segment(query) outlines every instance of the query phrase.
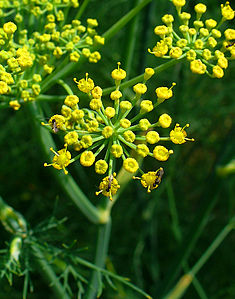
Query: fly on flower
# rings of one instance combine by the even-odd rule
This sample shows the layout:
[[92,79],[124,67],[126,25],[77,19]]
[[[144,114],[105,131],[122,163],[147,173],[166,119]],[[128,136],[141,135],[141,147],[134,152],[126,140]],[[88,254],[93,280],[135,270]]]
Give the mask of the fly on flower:
[[52,121],[52,129],[54,133],[57,133],[59,130],[57,126],[56,121],[54,118]]

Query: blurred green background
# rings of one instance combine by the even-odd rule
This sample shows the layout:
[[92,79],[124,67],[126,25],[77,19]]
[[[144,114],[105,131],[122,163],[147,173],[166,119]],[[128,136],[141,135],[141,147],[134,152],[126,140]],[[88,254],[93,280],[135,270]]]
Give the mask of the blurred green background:
[[[191,249],[186,260],[189,268],[193,266],[233,215],[235,210],[235,175],[217,176],[217,168],[225,165],[235,158],[235,128],[234,124],[235,106],[234,63],[231,62],[222,79],[211,79],[205,75],[199,76],[191,73],[188,63],[179,64],[152,78],[148,85],[148,96],[153,99],[155,87],[170,86],[172,82],[178,83],[174,89],[174,97],[160,106],[157,117],[162,113],[168,113],[172,116],[174,123],[178,122],[182,125],[189,123],[188,136],[195,138],[195,142],[189,142],[180,146],[172,146],[174,153],[164,165],[165,175],[159,188],[148,195],[137,181],[130,182],[112,212],[113,222],[107,265],[108,269],[131,279],[133,283],[142,288],[154,298],[159,298],[175,268],[187,249]],[[97,228],[91,224],[87,220],[64,194],[54,180],[49,169],[42,166],[45,160],[37,140],[32,121],[25,106],[17,112],[7,109],[0,111],[1,130],[0,135],[1,152],[0,173],[0,193],[7,203],[23,214],[32,227],[54,214],[58,219],[68,217],[67,221],[60,227],[60,231],[50,237],[55,244],[70,243],[76,239],[79,246],[88,248],[81,252],[81,256],[92,261],[94,255],[97,233]],[[134,44],[133,60],[129,69],[129,79],[144,72],[144,67],[154,67],[164,62],[146,51],[158,41],[152,29],[161,22],[162,15],[174,12],[174,7],[165,0],[157,0],[148,5],[137,17],[135,30],[133,34],[133,20],[101,49],[102,59],[97,65],[86,64],[66,81],[75,88],[72,77],[82,78],[87,71],[95,83],[105,88],[113,85],[110,75],[118,60],[122,62],[122,67],[126,69],[130,39]],[[235,298],[235,264],[234,260],[235,244],[235,235],[231,233],[199,272],[197,277],[205,293],[200,295],[192,284],[182,298]],[[104,32],[134,6],[136,1],[118,0],[92,0],[82,18],[84,22],[87,17],[97,18],[99,22],[99,32]],[[93,204],[100,200],[94,194],[99,183],[96,175],[90,170],[88,175],[78,164],[69,167],[82,191],[89,195]],[[21,298],[23,279],[15,277],[12,288],[4,279],[0,283],[0,298]],[[50,289],[37,272],[31,276],[35,291],[27,298],[55,298]],[[117,282],[117,293],[107,286],[101,298],[112,298],[129,299],[142,297]],[[203,2],[208,6],[207,18],[220,19],[219,1],[208,0]],[[0,248],[5,248],[10,235],[1,228]],[[45,105],[45,110],[58,111],[62,103],[54,103],[52,108]],[[181,267],[172,282],[171,287],[175,284],[184,271]],[[193,13],[193,6],[198,2],[190,0],[186,11]],[[143,169],[160,167],[148,160]],[[193,243],[195,237],[199,238]]]

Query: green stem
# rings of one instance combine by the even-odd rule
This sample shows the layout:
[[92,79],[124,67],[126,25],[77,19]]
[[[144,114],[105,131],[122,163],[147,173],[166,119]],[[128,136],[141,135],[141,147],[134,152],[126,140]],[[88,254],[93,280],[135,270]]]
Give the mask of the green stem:
[[227,224],[219,234],[208,248],[197,262],[192,268],[189,272],[182,276],[181,278],[173,289],[173,290],[164,297],[164,299],[176,299],[181,298],[191,283],[194,277],[198,272],[211,256],[218,247],[224,240],[233,228],[234,230],[234,224],[232,223],[233,219],[230,223]]
[[[170,266],[169,272],[162,284],[160,288],[157,292],[160,296],[169,290],[169,289],[182,268],[182,266],[187,260],[195,245],[209,218],[210,213],[212,209],[216,203],[219,197],[219,189],[217,195],[211,199],[209,195],[207,202],[206,200],[203,207],[202,206],[200,215],[197,216],[191,226],[185,239],[182,243],[180,247],[177,255],[176,255],[174,264]],[[218,184],[219,187],[221,185],[218,181],[212,183]]]
[[60,85],[66,90],[69,95],[73,95],[73,91],[71,89],[68,84],[67,84],[61,79],[57,80],[56,82]]
[[80,18],[82,15],[87,5],[89,4],[90,0],[84,0],[82,3],[82,4],[79,9],[74,19],[76,20],[80,19]]
[[[130,78],[129,77],[130,72],[134,55],[135,46],[137,37],[139,32],[138,28],[139,26],[139,14],[132,22],[130,26],[130,28],[127,41],[128,41],[127,47],[125,53],[126,53],[125,57],[126,56],[125,70],[127,74],[127,75],[126,79]],[[134,5],[138,5],[142,2],[140,0],[136,0]]]
[[138,12],[150,2],[153,0],[144,0],[140,3],[123,17],[117,22],[107,31],[103,34],[103,38],[104,37],[106,41],[113,37],[116,33],[130,21]]
[[49,101],[47,102],[56,101],[61,101],[65,99],[66,97],[66,95],[52,95],[40,94],[36,99],[36,101]]
[[35,245],[31,245],[32,251],[35,257],[35,260],[39,266],[38,268],[40,269],[43,278],[46,278],[47,281],[49,281],[52,288],[58,299],[64,298],[62,299],[68,299],[70,298],[63,288],[56,275],[51,266],[49,265],[39,247]]
[[[174,59],[154,68],[155,74],[158,74],[164,71],[170,67],[182,61],[185,57],[185,55],[182,55],[181,58],[177,59]],[[131,79],[125,82],[120,85],[120,88],[124,88],[123,89],[134,85],[135,84],[144,80],[144,73]],[[108,94],[115,90],[115,87],[110,87],[103,90],[103,96]]]
[[[97,208],[91,204],[91,203],[75,182],[71,175],[65,175],[62,171],[54,170],[53,168],[52,172],[54,176],[58,182],[61,187],[69,197],[82,212],[91,222],[96,223],[100,223],[100,214]],[[49,148],[52,147],[56,148],[50,133],[45,128],[41,126],[38,120],[45,118],[42,111],[37,103],[33,102],[28,105],[29,109],[29,113],[31,114],[34,124],[35,130],[38,135],[39,142],[48,160],[49,160],[51,155]]]
[[[109,218],[108,222],[105,224],[100,226],[98,231],[98,235],[96,251],[96,255],[94,264],[98,267],[100,268],[104,268],[105,262],[107,255],[109,244],[110,235],[111,229],[111,218]],[[92,299],[97,297],[97,294],[100,287],[99,283],[101,280],[101,274],[100,272],[95,270],[96,271],[93,271],[91,279],[89,283],[88,282],[88,287],[87,294],[85,298],[88,299]]]

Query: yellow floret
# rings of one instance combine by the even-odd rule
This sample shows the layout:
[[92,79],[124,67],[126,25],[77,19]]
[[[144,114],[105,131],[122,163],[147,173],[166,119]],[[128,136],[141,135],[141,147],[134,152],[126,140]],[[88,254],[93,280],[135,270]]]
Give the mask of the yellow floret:
[[147,145],[143,144],[138,144],[136,148],[137,153],[142,157],[146,157],[149,153],[149,147],[148,149]]
[[145,138],[146,136],[146,141],[150,144],[154,144],[158,142],[159,142],[160,138],[159,134],[155,131],[150,131],[146,134]]
[[124,160],[123,164],[123,168],[127,171],[131,173],[135,173],[138,170],[139,166],[137,161],[133,158],[128,158]]
[[123,135],[123,136],[127,142],[132,142],[130,143],[134,142],[135,138],[135,134],[130,130],[128,130],[124,132]]
[[88,167],[92,166],[95,161],[95,157],[92,151],[86,151],[82,153],[80,157],[80,162],[82,166]]
[[123,152],[122,146],[117,144],[113,144],[111,147],[111,151],[112,155],[116,158],[118,158],[122,156]]
[[102,135],[106,138],[108,138],[112,136],[113,132],[113,130],[111,126],[106,126],[102,131]]
[[95,164],[95,172],[99,174],[103,174],[106,173],[107,169],[108,169],[108,165],[106,161],[104,160],[100,160],[102,159],[98,160]]
[[172,119],[168,114],[165,113],[160,116],[158,121],[159,125],[163,128],[167,128],[171,125]]
[[164,161],[168,160],[170,154],[174,153],[173,152],[172,150],[169,150],[163,146],[159,145],[155,147],[153,151],[153,154],[156,159],[160,161]]

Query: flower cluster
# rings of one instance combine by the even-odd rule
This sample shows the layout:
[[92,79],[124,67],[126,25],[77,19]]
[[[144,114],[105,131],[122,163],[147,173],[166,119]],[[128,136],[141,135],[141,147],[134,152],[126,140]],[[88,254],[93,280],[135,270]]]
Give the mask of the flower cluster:
[[[34,100],[40,94],[43,84],[44,78],[60,67],[62,61],[78,62],[81,56],[85,57],[92,63],[97,63],[101,58],[99,51],[92,51],[91,48],[100,45],[104,45],[104,38],[97,34],[95,27],[99,26],[96,19],[87,18],[87,26],[82,25],[80,21],[76,19],[72,20],[70,24],[65,24],[65,16],[63,10],[67,9],[71,6],[75,8],[79,6],[77,0],[72,0],[65,3],[61,1],[47,1],[24,1],[20,2],[16,1],[12,4],[11,1],[6,1],[0,2],[0,15],[5,16],[15,13],[14,22],[5,22],[2,28],[0,28],[0,88],[1,100],[7,102],[13,109],[18,110],[23,102]],[[40,32],[36,31],[33,26],[40,21]]]
[[[89,167],[94,165],[95,173],[102,175],[107,174],[101,182],[97,194],[101,193],[111,199],[120,187],[116,178],[117,167],[121,166],[128,172],[134,174],[139,171],[143,174],[140,178],[142,185],[146,188],[148,192],[157,188],[161,181],[163,173],[163,168],[161,167],[156,171],[152,171],[145,173],[142,171],[138,162],[139,158],[151,157],[160,162],[165,162],[174,151],[161,144],[164,142],[172,142],[175,144],[182,144],[189,140],[185,128],[189,126],[188,124],[182,127],[177,123],[164,138],[158,134],[157,128],[162,128],[166,129],[170,127],[172,123],[172,119],[169,115],[165,113],[160,116],[151,123],[148,116],[159,105],[173,96],[172,87],[158,87],[156,90],[156,100],[142,99],[147,90],[146,82],[153,76],[154,72],[152,68],[145,68],[144,81],[133,86],[134,96],[131,100],[124,99],[120,88],[121,80],[125,79],[127,73],[121,68],[118,62],[118,68],[112,71],[111,76],[115,81],[116,89],[110,93],[111,105],[107,106],[102,98],[103,91],[101,87],[95,85],[94,81],[86,75],[86,77],[80,80],[74,79],[77,84],[79,90],[87,94],[89,98],[89,108],[79,108],[79,98],[75,95],[68,95],[65,99],[64,104],[61,109],[61,114],[56,114],[51,117],[48,124],[54,133],[63,132],[64,136],[65,148],[56,152],[52,163],[44,166],[52,165],[55,169],[63,169],[67,173],[65,167],[79,159],[81,164],[85,167]],[[71,147],[80,153],[72,159],[67,147]]]
[[222,32],[219,30],[222,24],[227,20],[232,20],[234,17],[234,12],[227,1],[225,5],[221,4],[221,19],[219,23],[213,19],[208,19],[202,20],[202,15],[206,12],[207,8],[205,4],[200,3],[194,6],[196,17],[193,21],[191,18],[191,14],[183,11],[182,8],[186,2],[185,0],[172,0],[173,3],[177,11],[180,24],[177,28],[174,25],[174,18],[172,14],[167,14],[162,17],[162,21],[165,25],[155,26],[154,33],[160,37],[160,40],[149,52],[157,57],[172,59],[177,59],[185,57],[190,63],[190,68],[193,73],[200,74],[206,73],[210,76],[216,78],[222,78],[224,75],[224,71],[228,66],[228,60],[235,58],[235,47],[234,43],[235,35],[235,30],[229,28]]

